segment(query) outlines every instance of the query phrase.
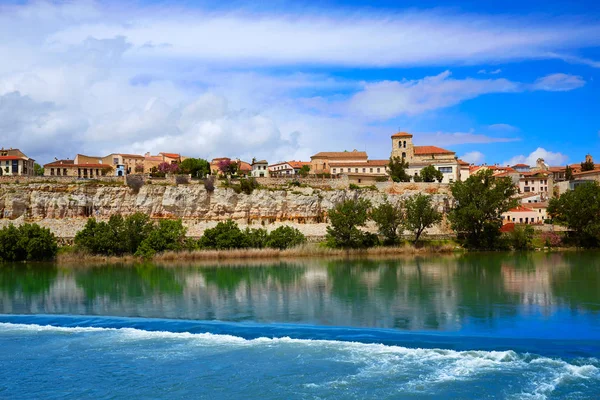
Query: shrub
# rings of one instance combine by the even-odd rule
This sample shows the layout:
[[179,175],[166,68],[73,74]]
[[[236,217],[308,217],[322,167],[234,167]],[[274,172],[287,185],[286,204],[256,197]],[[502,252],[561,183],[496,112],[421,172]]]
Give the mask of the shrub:
[[126,179],[126,183],[128,187],[130,187],[135,194],[139,193],[140,189],[142,188],[144,184],[144,180],[142,176],[136,175],[127,175]]
[[295,247],[306,242],[306,238],[298,229],[288,226],[281,226],[273,230],[269,235],[267,245],[268,247],[280,249],[285,249]]
[[436,210],[432,204],[432,197],[427,195],[419,194],[410,198],[405,203],[406,211],[405,228],[414,233],[415,237],[414,243],[416,244],[424,230],[441,221],[442,215]]
[[233,220],[228,220],[224,222],[219,222],[214,228],[206,229],[199,241],[200,248],[217,249],[230,249],[247,247],[246,236],[240,229],[237,224]]
[[175,181],[176,185],[182,185],[189,184],[189,177],[185,175],[178,175],[175,177]]
[[203,180],[205,190],[209,193],[210,193],[214,192],[215,188],[214,176],[210,176]]
[[359,190],[360,188],[357,184],[351,183],[349,185],[349,189],[352,190]]
[[250,177],[252,178],[244,178],[240,179],[240,184],[239,184],[241,192],[245,193],[245,194],[249,195],[260,186],[254,177]]
[[118,216],[113,216],[108,222],[97,222],[95,218],[89,218],[84,228],[76,234],[74,242],[77,247],[88,251],[93,254],[112,255],[119,255],[124,253],[124,249],[120,240],[123,235],[118,230]]
[[562,243],[562,239],[560,235],[555,232],[543,232],[541,236],[542,241],[543,241],[545,246],[548,247],[559,247]]
[[58,246],[56,238],[52,232],[47,228],[43,228],[36,224],[24,224],[18,227],[18,228],[11,224],[7,227],[0,229],[0,261],[42,261],[54,259],[58,251]]
[[158,224],[140,244],[135,254],[144,257],[150,257],[157,253],[167,251],[173,251],[182,250],[186,242],[185,234],[187,230],[183,225],[181,220],[161,220]]
[[517,225],[513,231],[508,234],[508,240],[511,247],[515,250],[528,250],[533,248],[533,238],[535,231],[530,225]]
[[269,235],[266,229],[262,228],[255,229],[247,228],[243,232],[245,237],[244,240],[244,247],[255,248],[263,248],[267,247],[267,244],[269,239]]
[[389,180],[390,179],[386,176],[379,176],[375,178],[375,181],[378,182],[388,182]]

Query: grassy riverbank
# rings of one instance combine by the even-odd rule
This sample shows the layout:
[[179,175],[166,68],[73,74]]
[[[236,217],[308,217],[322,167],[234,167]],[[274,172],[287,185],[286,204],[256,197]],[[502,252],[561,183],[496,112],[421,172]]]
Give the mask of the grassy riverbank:
[[[444,254],[464,251],[457,243],[450,241],[429,241],[417,246],[407,243],[403,245],[386,247],[382,246],[363,249],[331,249],[315,243],[310,243],[289,249],[281,250],[269,248],[261,249],[204,250],[161,252],[149,259],[155,262],[185,262],[223,260],[279,259],[322,257],[328,258],[349,257],[389,257],[405,255],[434,254]],[[61,264],[66,264],[96,262],[136,262],[143,259],[132,255],[116,256],[95,255],[64,247],[59,253],[56,261]]]

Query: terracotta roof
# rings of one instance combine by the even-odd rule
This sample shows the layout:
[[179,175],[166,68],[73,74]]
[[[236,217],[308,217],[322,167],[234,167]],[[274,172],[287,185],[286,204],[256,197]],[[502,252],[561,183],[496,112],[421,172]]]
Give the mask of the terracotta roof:
[[516,207],[509,210],[509,212],[534,212],[534,210],[530,208],[519,205],[519,206]]
[[538,208],[546,208],[548,207],[548,203],[546,202],[538,202],[536,203],[527,203],[529,207],[533,209]]
[[364,162],[351,162],[353,161],[347,162],[331,162],[330,165],[332,167],[382,167],[388,166],[390,160],[368,160]]
[[414,153],[415,155],[436,154],[455,154],[455,152],[438,147],[434,146],[414,146]]
[[168,153],[162,152],[158,154],[160,154],[166,157],[171,158],[180,158],[181,156],[180,154],[172,153]]
[[463,160],[459,159],[457,161],[459,165],[466,166],[470,166],[470,163],[467,162]]
[[367,158],[367,153],[363,151],[359,151],[353,150],[355,151],[333,152],[320,152],[310,157],[312,158],[318,158],[339,159],[348,159]]
[[521,164],[516,164],[512,166],[513,168],[518,167],[530,167],[530,166],[526,164],[520,163]]
[[0,156],[0,160],[26,160],[28,159],[24,157],[14,156]]
[[112,169],[113,168],[112,166],[108,164],[88,163],[80,163],[78,164],[73,164],[74,167],[91,168],[100,168],[105,169],[103,168],[108,168]]
[[521,177],[531,178],[535,178],[544,179],[548,177],[548,171],[534,171],[530,172],[525,172],[519,173],[523,176]]
[[574,173],[573,172],[573,176],[591,175],[594,174],[600,174],[600,169],[594,169],[596,170],[585,171]]
[[121,157],[134,158],[145,158],[145,157],[141,155],[129,154],[124,154],[120,153],[117,155],[123,156]]
[[163,161],[163,158],[160,156],[146,156],[145,155],[144,160],[149,161]]
[[252,168],[250,164],[246,162],[242,161],[239,161],[239,169],[242,171],[251,171]]
[[255,161],[251,164],[253,165],[258,164],[267,164],[269,163],[265,160],[261,160],[259,161]]
[[505,233],[511,232],[515,230],[515,224],[516,223],[510,222],[505,224],[500,228],[500,232]]
[[73,160],[67,159],[69,160],[57,160],[50,163],[44,165],[44,167],[48,166],[52,167],[53,166],[73,166],[74,164],[74,160]]
[[306,165],[310,166],[310,162],[296,161],[290,161],[287,163],[295,169],[300,168],[301,168]]
[[391,138],[404,138],[404,137],[408,138],[412,138],[413,136],[412,134],[405,132],[399,132],[392,135]]

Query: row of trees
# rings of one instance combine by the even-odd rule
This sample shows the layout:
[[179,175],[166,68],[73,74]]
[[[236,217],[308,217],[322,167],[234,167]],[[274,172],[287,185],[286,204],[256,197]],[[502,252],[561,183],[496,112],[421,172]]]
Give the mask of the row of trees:
[[150,257],[159,252],[205,249],[264,248],[268,247],[282,249],[296,246],[306,241],[304,235],[296,229],[288,226],[282,226],[269,233],[263,228],[241,230],[236,223],[230,220],[218,223],[216,227],[206,230],[201,238],[197,241],[186,237],[186,229],[182,224],[181,220],[161,220],[157,222],[152,221],[147,214],[137,213],[126,217],[119,215],[114,215],[106,222],[99,222],[93,218],[88,219],[84,229],[78,232],[75,238],[75,247],[93,254],[108,255],[117,255],[131,254],[143,257]]
[[326,238],[328,246],[332,247],[353,248],[362,248],[374,246],[379,244],[379,237],[359,228],[365,227],[368,220],[374,221],[378,228],[378,232],[383,238],[383,243],[387,245],[393,245],[397,244],[403,231],[407,230],[413,233],[416,244],[424,230],[441,221],[442,215],[433,206],[431,196],[419,194],[396,204],[391,203],[386,199],[379,207],[372,208],[370,202],[365,199],[356,198],[344,200],[329,211],[330,226],[327,227],[327,234]]

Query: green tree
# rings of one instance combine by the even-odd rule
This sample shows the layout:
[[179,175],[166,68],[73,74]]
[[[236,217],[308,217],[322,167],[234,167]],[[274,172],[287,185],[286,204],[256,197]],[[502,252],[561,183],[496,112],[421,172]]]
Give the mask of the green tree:
[[401,226],[403,221],[403,211],[400,204],[394,205],[389,202],[386,198],[383,204],[371,210],[370,217],[377,225],[379,234],[384,237],[384,244],[389,245],[397,244],[399,240],[398,230]]
[[298,229],[288,226],[280,226],[271,232],[267,242],[267,246],[271,248],[276,248],[281,250],[298,246],[306,242],[306,238]]
[[303,165],[300,169],[298,174],[302,177],[307,177],[310,172],[310,166],[308,165]]
[[332,209],[330,209],[328,214],[331,225],[327,227],[327,242],[330,247],[353,248],[359,248],[364,247],[368,244],[369,238],[366,233],[358,228],[365,226],[367,221],[370,202],[364,199],[355,198],[345,200],[339,203]]
[[586,247],[597,247],[600,243],[600,185],[596,182],[589,182],[576,186],[573,191],[568,191],[557,198],[552,198],[549,203],[548,212],[554,222],[566,226],[572,230],[572,234],[579,245]]
[[77,233],[74,240],[76,247],[94,254],[111,255],[116,255],[121,254],[120,247],[118,243],[119,240],[122,236],[121,232],[115,232],[113,228],[117,219],[113,219],[113,227],[104,221],[99,222],[94,218],[89,218],[84,228]]
[[246,235],[241,230],[235,222],[231,220],[228,220],[224,222],[220,222],[213,228],[206,229],[203,235],[200,239],[199,244],[201,248],[214,249],[234,249],[247,247]]
[[405,204],[406,214],[404,225],[406,229],[414,233],[415,237],[414,242],[416,244],[424,230],[441,221],[442,217],[441,213],[436,210],[432,203],[432,197],[427,195],[418,194],[406,200]]
[[56,238],[52,232],[47,228],[43,228],[36,224],[22,224],[18,228],[11,224],[9,226],[0,229],[0,261],[44,261],[54,259],[58,250],[58,246]]
[[533,248],[533,239],[535,231],[533,227],[529,225],[517,225],[513,231],[508,234],[508,240],[511,247],[515,250],[529,250]]
[[135,254],[144,257],[150,257],[157,253],[168,251],[176,251],[184,249],[186,246],[186,239],[185,235],[187,230],[183,225],[181,219],[176,220],[160,220],[159,222],[144,240],[140,244]]
[[189,174],[195,178],[203,178],[210,174],[210,165],[208,161],[204,159],[196,158],[187,158],[180,163],[179,166],[180,171],[185,174]]
[[44,169],[40,164],[36,163],[34,163],[34,174],[37,176],[43,176],[44,174]]
[[244,235],[243,244],[244,247],[255,248],[261,249],[266,247],[269,239],[269,234],[267,230],[263,228],[247,228],[243,232]]
[[390,157],[389,164],[388,163],[389,172],[390,176],[394,182],[410,182],[410,176],[405,172],[408,167],[408,163],[402,158],[398,157]]
[[512,181],[509,177],[494,178],[492,170],[487,169],[469,177],[466,181],[459,181],[451,185],[451,191],[456,205],[450,212],[448,216],[454,230],[461,238],[466,240],[466,245],[475,248],[494,248],[500,235],[500,228],[502,224],[502,214],[517,205],[517,200],[513,198],[517,191]]
[[430,165],[420,170],[420,176],[424,182],[435,182],[436,180],[440,183],[443,179],[443,174],[437,169],[432,165]]
[[565,169],[565,180],[569,181],[573,179],[573,171],[572,169],[568,164]]
[[591,171],[595,169],[595,165],[591,156],[587,155],[585,161],[581,163],[581,170],[582,172],[587,171]]
[[124,219],[122,240],[124,241],[124,247],[126,253],[135,254],[140,245],[150,234],[154,228],[154,225],[147,214],[137,212]]

